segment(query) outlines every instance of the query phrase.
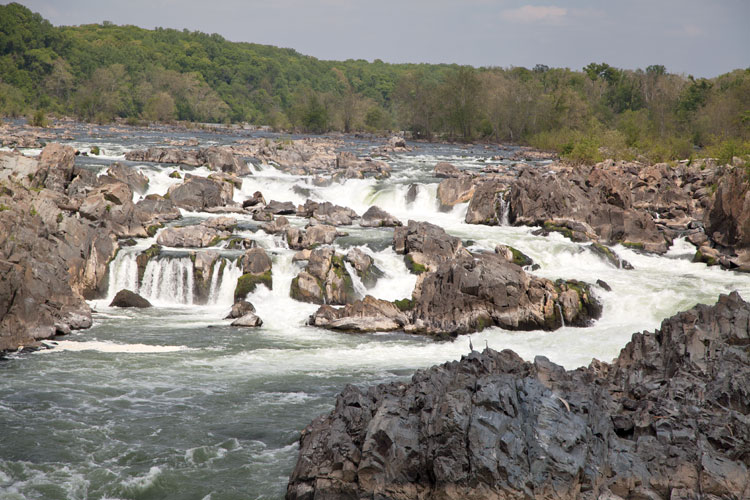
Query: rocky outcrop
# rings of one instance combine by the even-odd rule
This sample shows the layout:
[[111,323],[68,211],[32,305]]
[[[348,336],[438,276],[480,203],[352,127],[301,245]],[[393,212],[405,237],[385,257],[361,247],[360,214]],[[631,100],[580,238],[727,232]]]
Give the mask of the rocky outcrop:
[[417,222],[409,220],[407,226],[395,228],[394,232],[393,247],[396,253],[403,254],[407,266],[413,273],[420,274],[429,270],[436,270],[439,264],[457,257],[468,254],[459,238],[448,235],[441,227],[425,222]]
[[327,246],[312,250],[306,268],[291,281],[290,296],[296,300],[320,304],[345,305],[353,302],[357,299],[352,280],[345,266],[343,256],[336,254],[333,247]]
[[117,293],[109,305],[110,307],[133,308],[148,308],[152,306],[149,301],[138,294],[126,289],[124,289],[117,292]]
[[705,213],[705,231],[709,241],[699,249],[699,256],[696,260],[701,260],[711,264],[720,264],[724,267],[746,271],[750,271],[750,191],[745,168],[733,168],[716,183],[716,190]]
[[[363,308],[369,311],[368,324],[379,324],[383,330],[403,330],[408,333],[424,334],[444,338],[478,331],[491,326],[496,326],[511,330],[556,329],[562,326],[587,326],[601,315],[601,307],[587,284],[572,280],[554,282],[527,274],[516,264],[497,254],[470,254],[441,262],[434,271],[422,274],[411,298],[390,303],[394,308],[389,309],[365,307],[357,300],[356,307],[344,308],[333,313],[330,308],[321,308],[308,320],[311,325],[337,329],[339,324],[356,324],[360,319],[348,317],[349,312],[361,317]],[[389,314],[395,307],[399,311],[398,319]]]
[[474,194],[475,188],[475,182],[473,177],[468,175],[463,175],[458,177],[447,178],[438,185],[437,194],[441,210],[447,211],[458,204],[468,202]]
[[130,151],[125,156],[127,161],[179,164],[191,166],[206,166],[210,169],[240,175],[246,175],[252,173],[244,160],[235,155],[227,148],[215,146],[193,150],[170,148],[150,148],[146,150]]
[[465,218],[465,222],[469,224],[500,225],[507,217],[506,211],[508,206],[504,201],[505,192],[507,189],[507,184],[500,181],[487,181],[478,185],[473,194],[470,201]]
[[141,195],[145,194],[148,189],[149,183],[149,179],[142,172],[138,171],[131,167],[126,166],[119,163],[113,163],[107,170],[107,175],[111,177],[127,184],[133,192]]
[[464,172],[460,170],[452,164],[447,162],[439,162],[435,167],[433,171],[435,177],[442,178],[454,178],[463,176]]
[[313,326],[323,327],[327,329],[362,333],[366,332],[387,331],[396,330],[404,327],[409,321],[409,317],[400,310],[394,303],[367,295],[361,300],[337,309],[327,305],[322,306],[310,319],[308,323]]
[[91,311],[84,299],[100,296],[104,288],[108,262],[114,257],[118,248],[112,214],[106,211],[100,220],[94,221],[78,215],[82,200],[75,190],[74,182],[84,191],[93,189],[97,176],[86,176],[73,165],[73,149],[49,144],[38,159],[27,158],[18,153],[0,153],[0,264],[0,351],[16,348],[56,334],[91,326]]
[[231,323],[231,326],[246,327],[258,327],[262,326],[263,322],[258,316],[251,312],[239,317]]
[[216,207],[222,207],[233,204],[234,186],[232,183],[217,181],[201,177],[186,174],[184,182],[170,187],[167,194],[169,198],[177,207],[193,211],[203,211],[209,208]]
[[229,237],[231,232],[215,227],[211,227],[210,222],[204,221],[203,223],[194,225],[179,227],[168,227],[159,232],[157,239],[157,244],[170,247],[177,247],[202,248],[216,245],[220,241]]
[[305,204],[297,208],[296,214],[301,217],[313,218],[320,223],[333,226],[346,225],[351,225],[355,220],[359,218],[358,214],[353,210],[349,208],[336,205],[329,202],[318,203],[308,199]]
[[589,367],[568,371],[541,356],[527,363],[510,350],[473,352],[459,360],[417,372],[408,383],[396,382],[362,390],[349,384],[337,398],[334,411],[317,418],[301,433],[299,458],[289,481],[286,498],[292,500],[319,498],[479,499],[510,498],[580,499],[651,498],[655,499],[746,498],[750,497],[750,474],[747,461],[750,444],[750,352],[750,305],[733,292],[713,306],[700,305],[664,321],[659,330],[635,334],[612,365],[594,360]]
[[350,263],[352,267],[366,288],[370,288],[374,286],[379,278],[384,275],[383,271],[376,266],[372,257],[367,254],[359,248],[351,248],[346,255],[345,260]]
[[234,294],[235,303],[242,301],[248,294],[253,292],[259,284],[265,285],[268,289],[272,289],[273,285],[272,270],[272,260],[263,248],[256,247],[249,250],[241,257],[239,263],[242,268],[243,274],[238,279]]
[[401,221],[384,210],[376,206],[371,206],[362,216],[360,223],[361,227],[398,227],[403,225]]

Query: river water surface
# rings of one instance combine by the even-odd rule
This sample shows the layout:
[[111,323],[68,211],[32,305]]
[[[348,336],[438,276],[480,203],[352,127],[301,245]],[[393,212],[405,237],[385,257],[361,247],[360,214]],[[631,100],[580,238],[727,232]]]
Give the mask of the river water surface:
[[[318,307],[289,299],[289,283],[301,269],[281,238],[265,234],[249,216],[240,216],[240,235],[253,239],[273,257],[273,290],[261,287],[248,297],[265,323],[260,329],[235,329],[223,318],[229,312],[239,271],[231,261],[240,252],[221,250],[227,262],[215,276],[208,305],[194,305],[191,290],[192,270],[186,251],[173,250],[152,261],[139,282],[133,256],[154,242],[154,237],[121,251],[111,264],[109,297],[90,302],[96,310],[94,328],[59,339],[53,349],[9,357],[0,364],[0,499],[281,499],[296,458],[299,433],[315,416],[332,410],[336,395],[348,384],[367,385],[408,378],[416,369],[459,358],[473,346],[513,349],[528,361],[541,354],[568,368],[586,365],[594,358],[610,362],[635,332],[657,327],[662,319],[699,303],[714,303],[719,294],[735,290],[750,298],[750,277],[689,262],[695,248],[679,239],[666,256],[643,255],[619,246],[614,249],[636,269],[619,270],[562,236],[533,236],[531,228],[473,226],[463,223],[466,205],[441,213],[435,197],[437,182],[431,172],[437,161],[450,161],[461,168],[476,169],[491,163],[510,163],[506,150],[420,144],[414,152],[395,155],[388,161],[395,171],[389,180],[351,180],[325,188],[314,187],[307,178],[287,175],[267,165],[255,169],[234,197],[240,202],[259,189],[267,199],[303,203],[308,198],[348,206],[361,214],[374,203],[406,222],[410,219],[433,222],[467,241],[471,249],[492,251],[497,243],[510,244],[535,259],[540,277],[606,281],[613,291],[593,287],[604,306],[602,318],[589,328],[563,328],[554,332],[511,332],[493,328],[446,343],[403,334],[351,335],[307,327],[304,320]],[[105,150],[102,157],[79,158],[80,163],[100,172],[130,150],[163,144],[165,137],[198,137],[201,145],[230,144],[247,133],[176,133],[163,130],[135,130],[127,134],[104,127],[73,130],[72,145],[85,152],[93,143]],[[392,230],[351,227],[335,244],[341,252],[356,245],[371,255],[386,275],[368,293],[387,300],[409,297],[416,280],[391,248]],[[117,289],[136,289],[156,306],[146,310],[124,310],[107,307]],[[175,167],[131,164],[151,178],[149,192],[163,194],[175,180],[168,175]],[[346,146],[363,153],[377,144],[359,140]],[[210,214],[186,213],[181,224],[203,220]],[[411,184],[418,184],[418,198],[407,204],[406,194]],[[190,173],[208,176],[208,169],[198,168]],[[305,221],[291,217],[292,224],[304,225]]]

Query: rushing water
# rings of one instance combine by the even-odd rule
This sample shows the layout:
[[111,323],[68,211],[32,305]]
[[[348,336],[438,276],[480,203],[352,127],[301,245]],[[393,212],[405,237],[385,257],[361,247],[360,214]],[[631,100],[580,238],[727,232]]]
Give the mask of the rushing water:
[[[303,322],[317,307],[289,299],[289,283],[301,268],[280,237],[264,234],[249,217],[241,217],[239,234],[266,248],[273,261],[273,290],[261,286],[248,297],[265,323],[258,329],[235,329],[224,319],[231,305],[238,275],[237,252],[223,250],[213,269],[207,305],[194,305],[192,268],[187,252],[173,251],[151,260],[140,279],[134,256],[154,242],[153,237],[121,252],[110,265],[109,297],[91,303],[96,310],[94,327],[59,340],[55,349],[14,356],[0,364],[0,499],[227,499],[281,498],[296,457],[299,432],[315,416],[331,410],[336,395],[348,383],[367,385],[409,376],[415,369],[460,357],[468,351],[468,337],[441,343],[402,334],[351,335],[307,327]],[[542,267],[535,273],[550,278],[603,279],[613,292],[594,287],[605,308],[601,320],[586,329],[565,327],[555,332],[510,332],[494,328],[469,336],[475,346],[512,349],[528,360],[541,354],[569,368],[615,357],[634,332],[656,327],[662,319],[699,302],[712,303],[720,293],[735,290],[750,298],[750,277],[689,262],[694,249],[680,240],[665,257],[652,256],[617,247],[616,251],[636,268],[632,270],[616,269],[579,245],[555,235],[546,238],[532,235],[530,228],[472,226],[463,223],[466,206],[439,213],[435,196],[437,180],[429,174],[436,161],[448,160],[464,168],[481,168],[499,151],[423,145],[415,153],[393,156],[394,176],[387,180],[353,180],[327,187],[316,187],[306,178],[287,175],[267,166],[246,179],[235,197],[239,202],[259,189],[269,199],[302,203],[308,198],[348,206],[361,213],[375,203],[403,220],[427,220],[468,241],[472,249],[492,250],[497,243],[509,244],[528,254]],[[356,279],[356,291],[391,300],[410,296],[416,280],[390,246],[393,230],[352,227],[335,244],[341,252],[355,246],[370,254],[386,275],[369,291]],[[102,171],[110,161],[121,159],[127,150],[159,144],[165,132],[148,131],[126,137],[103,129],[79,132],[73,144],[82,149],[98,143],[108,157],[84,160]],[[121,310],[106,306],[120,288],[137,290],[157,306],[146,310]],[[137,164],[151,180],[149,191],[162,193],[177,180],[167,177],[172,168]],[[201,133],[201,145],[230,143],[236,136]],[[418,184],[418,198],[408,204],[405,196],[411,184]],[[189,213],[184,221],[198,222],[209,214]],[[370,146],[362,142],[349,145],[359,151]],[[194,169],[196,175],[208,175],[207,169]],[[292,224],[305,223],[292,217]]]

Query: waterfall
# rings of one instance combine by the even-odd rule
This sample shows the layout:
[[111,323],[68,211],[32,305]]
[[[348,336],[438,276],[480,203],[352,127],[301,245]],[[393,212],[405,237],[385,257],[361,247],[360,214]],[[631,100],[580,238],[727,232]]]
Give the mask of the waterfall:
[[559,303],[555,303],[555,305],[560,315],[561,321],[561,328],[563,328],[566,326],[562,309]]
[[208,298],[208,305],[232,305],[234,298],[234,291],[237,284],[237,280],[242,274],[242,270],[238,265],[237,260],[222,259],[217,259],[213,268],[211,285]]
[[111,301],[119,290],[126,289],[138,293],[139,289],[137,263],[136,260],[136,254],[122,251],[120,251],[114,260],[110,262],[108,270],[109,276],[109,280],[107,297]]
[[141,285],[141,295],[150,301],[158,303],[179,304],[191,305],[193,301],[194,289],[194,281],[193,264],[190,258],[186,257],[172,258],[153,258],[147,264]]
[[505,198],[505,194],[502,194],[499,199],[499,213],[500,211],[499,224],[502,226],[510,226],[509,217],[509,203]]
[[350,263],[345,261],[344,264],[347,271],[351,277],[354,289],[358,297],[359,298],[363,298],[368,294],[367,290],[356,271]]

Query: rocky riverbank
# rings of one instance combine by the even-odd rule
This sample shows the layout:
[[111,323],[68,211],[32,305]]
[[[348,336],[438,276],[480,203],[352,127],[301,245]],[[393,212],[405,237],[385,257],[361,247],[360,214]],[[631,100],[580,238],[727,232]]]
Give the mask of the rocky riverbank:
[[699,305],[663,321],[658,331],[637,333],[611,364],[594,360],[588,367],[567,371],[542,356],[526,363],[512,351],[476,350],[456,361],[417,372],[408,383],[398,382],[365,389],[349,386],[337,397],[335,410],[314,420],[302,433],[299,457],[287,489],[287,499],[340,498],[456,499],[471,498],[556,498],[560,499],[639,498],[681,499],[706,498],[749,498],[750,424],[750,305],[735,293],[721,296],[714,306]]

